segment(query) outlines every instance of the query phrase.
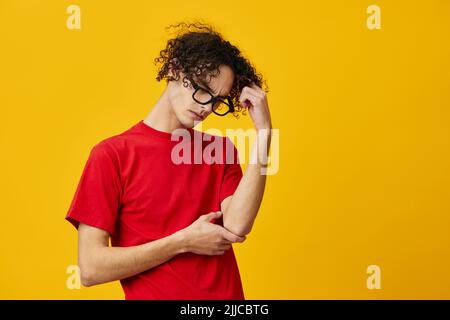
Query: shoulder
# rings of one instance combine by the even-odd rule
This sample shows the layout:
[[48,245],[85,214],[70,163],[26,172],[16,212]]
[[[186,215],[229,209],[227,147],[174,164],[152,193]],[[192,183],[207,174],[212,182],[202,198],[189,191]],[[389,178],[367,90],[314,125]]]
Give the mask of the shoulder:
[[124,131],[114,135],[104,138],[100,140],[93,146],[92,150],[100,152],[109,154],[110,156],[114,156],[118,157],[129,148],[131,142],[136,139],[136,132],[131,128]]
[[100,161],[105,161],[112,162],[116,165],[119,166],[121,156],[125,153],[128,147],[131,133],[130,130],[127,130],[118,134],[107,137],[100,140],[91,147],[90,154],[90,158]]

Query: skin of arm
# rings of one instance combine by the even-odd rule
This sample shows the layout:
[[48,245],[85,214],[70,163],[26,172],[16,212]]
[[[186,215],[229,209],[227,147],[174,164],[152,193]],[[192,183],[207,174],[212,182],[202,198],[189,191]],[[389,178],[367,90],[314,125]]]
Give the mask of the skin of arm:
[[128,247],[109,247],[109,233],[104,230],[84,224],[80,223],[78,230],[78,249],[79,265],[81,272],[81,282],[86,287],[115,280],[126,278],[145,271],[154,267],[170,259],[176,255],[187,251],[184,245],[182,233],[178,232],[157,240],[140,245]]
[[271,130],[272,126],[268,107],[267,98],[264,91],[253,83],[250,87],[245,87],[242,92],[240,99],[244,105],[246,100],[251,102],[251,106],[248,109],[257,131],[257,137],[252,148],[251,159],[257,159],[249,163],[243,176],[233,196],[228,197],[221,202],[221,209],[223,213],[223,224],[226,229],[235,234],[241,236],[248,234],[251,230],[260,207],[264,192],[266,181],[266,175],[261,173],[263,168],[267,166],[266,160],[269,152],[271,137]]
[[116,280],[127,278],[155,267],[169,260],[180,253],[190,252],[202,255],[222,255],[230,248],[232,243],[245,242],[245,237],[237,236],[219,225],[211,223],[211,219],[216,219],[221,216],[222,212],[218,211],[202,215],[189,226],[170,235],[141,245],[125,247],[109,247],[110,234],[102,229],[82,223],[78,225],[78,263],[81,273],[81,282],[86,287]]

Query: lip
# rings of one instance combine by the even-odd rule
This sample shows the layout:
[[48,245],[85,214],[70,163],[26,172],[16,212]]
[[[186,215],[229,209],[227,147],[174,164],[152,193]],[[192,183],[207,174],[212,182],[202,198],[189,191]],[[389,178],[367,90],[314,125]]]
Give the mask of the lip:
[[199,114],[190,110],[189,111],[190,113],[194,115],[196,119],[200,120],[204,120],[204,117],[203,117]]

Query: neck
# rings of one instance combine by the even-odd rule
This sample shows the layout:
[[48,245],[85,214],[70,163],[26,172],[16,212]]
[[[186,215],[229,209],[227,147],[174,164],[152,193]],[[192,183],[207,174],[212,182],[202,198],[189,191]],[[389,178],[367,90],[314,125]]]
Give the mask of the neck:
[[154,106],[151,111],[144,120],[146,124],[157,130],[165,132],[172,133],[175,129],[184,127],[178,120],[174,112],[169,93],[170,82],[166,87],[161,96]]

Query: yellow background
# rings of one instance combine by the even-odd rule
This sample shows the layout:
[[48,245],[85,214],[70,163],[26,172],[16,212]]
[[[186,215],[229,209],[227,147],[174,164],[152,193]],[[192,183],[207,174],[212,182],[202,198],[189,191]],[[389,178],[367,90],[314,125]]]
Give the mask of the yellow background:
[[[74,1],[0,0],[0,47],[1,166],[0,298],[71,299],[124,299],[119,282],[74,290],[66,289],[66,266],[77,263],[75,230],[64,218],[91,147],[102,139],[125,130],[147,115],[166,84],[156,82],[153,59],[164,46],[168,36],[163,28],[172,23],[195,18],[214,24],[232,43],[237,44],[267,79],[270,91],[268,96],[274,128],[280,128],[280,169],[277,175],[268,177],[265,197],[253,230],[244,244],[234,245],[247,299],[367,299],[450,298],[450,169],[450,43],[450,1],[312,1]],[[251,119],[218,118],[211,115],[202,128],[252,128]],[[366,9],[371,3],[381,6],[381,30],[368,30]],[[366,268],[373,263],[381,267],[381,290],[368,290]],[[72,3],[81,7],[81,30],[68,30],[66,9]]]

